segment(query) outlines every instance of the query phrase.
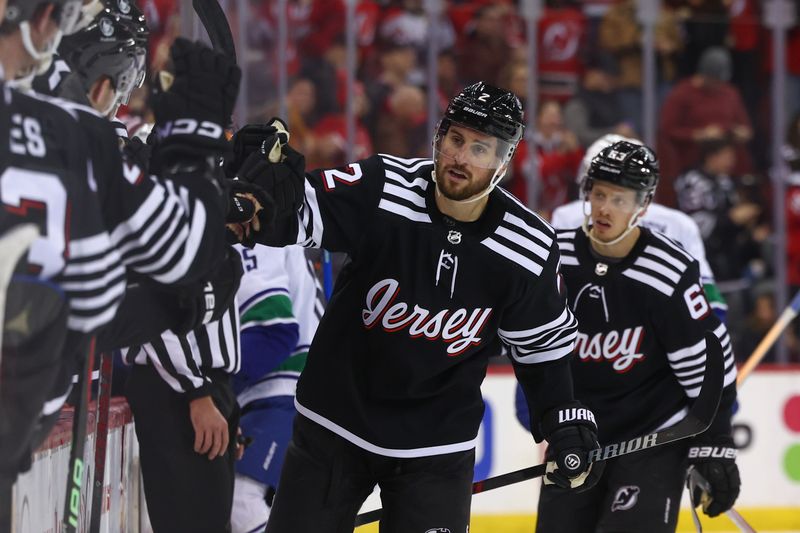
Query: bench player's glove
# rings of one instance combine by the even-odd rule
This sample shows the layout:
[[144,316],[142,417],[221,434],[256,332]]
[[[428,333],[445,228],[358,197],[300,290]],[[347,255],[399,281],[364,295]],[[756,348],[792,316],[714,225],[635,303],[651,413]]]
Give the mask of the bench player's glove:
[[275,212],[270,215],[278,218],[295,214],[305,202],[305,157],[288,145],[289,133],[280,119],[274,119],[267,125],[249,125],[236,132],[233,138],[234,159],[226,171],[229,176],[235,175],[240,179],[260,186],[273,200]]
[[173,71],[171,75],[161,73],[151,103],[156,121],[154,131],[156,142],[154,157],[157,169],[161,164],[173,162],[167,156],[176,152],[180,155],[197,156],[220,155],[230,149],[224,129],[230,124],[239,89],[241,71],[231,58],[200,43],[178,37],[171,48]]
[[593,413],[579,402],[575,401],[552,409],[543,415],[539,430],[548,442],[546,457],[548,464],[548,471],[544,479],[544,484],[553,484],[564,489],[573,489],[579,492],[589,489],[597,483],[604,468],[604,463],[589,463],[588,458],[591,451],[600,447],[597,440],[597,428]]
[[225,257],[219,262],[215,271],[208,279],[202,282],[181,288],[178,296],[184,319],[173,331],[176,335],[184,335],[207,323],[219,320],[232,305],[243,274],[243,269],[239,253],[228,245],[225,249]]
[[701,434],[692,441],[688,453],[689,462],[708,484],[708,491],[707,495],[698,485],[694,487],[691,494],[692,504],[696,506],[702,504],[704,513],[711,517],[717,516],[729,510],[734,504],[739,494],[741,481],[736,461],[737,451],[730,436],[726,435],[711,437]]
[[225,181],[228,191],[228,208],[226,218],[226,223],[228,230],[228,242],[232,244],[238,243],[252,249],[256,243],[256,237],[272,220],[272,216],[275,212],[273,200],[261,187],[245,180],[234,179]]

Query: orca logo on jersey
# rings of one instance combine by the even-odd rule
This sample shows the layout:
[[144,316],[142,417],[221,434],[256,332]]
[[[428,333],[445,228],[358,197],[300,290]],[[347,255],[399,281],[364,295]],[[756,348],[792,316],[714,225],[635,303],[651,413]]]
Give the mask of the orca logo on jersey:
[[590,338],[588,334],[578,331],[575,350],[582,361],[590,360],[595,361],[605,360],[612,361],[612,368],[618,373],[625,373],[637,362],[644,360],[645,356],[639,350],[643,338],[644,326],[638,326],[634,328],[626,328],[621,333],[614,330],[607,332],[598,332]]
[[408,328],[408,334],[413,338],[424,337],[431,341],[441,340],[448,344],[447,353],[451,356],[458,356],[473,345],[479,344],[482,339],[478,336],[487,323],[493,308],[478,308],[471,311],[464,308],[459,308],[454,310],[444,309],[434,313],[417,305],[411,306],[403,302],[393,303],[399,292],[399,281],[390,278],[379,281],[368,290],[366,298],[366,306],[362,311],[362,322],[368,329],[378,324],[387,332],[392,333]]

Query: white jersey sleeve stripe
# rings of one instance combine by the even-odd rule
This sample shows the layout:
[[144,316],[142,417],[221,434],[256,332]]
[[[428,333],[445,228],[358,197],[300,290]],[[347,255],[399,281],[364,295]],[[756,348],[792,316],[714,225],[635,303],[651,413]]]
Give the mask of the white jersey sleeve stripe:
[[676,284],[680,279],[681,275],[662,263],[660,263],[645,257],[638,257],[634,263],[635,266],[639,266],[658,273]]
[[652,276],[635,269],[629,268],[621,273],[625,276],[634,279],[650,286],[668,296],[673,296],[674,288],[659,280]]
[[674,267],[681,273],[685,271],[687,267],[686,263],[679,260],[665,251],[653,246],[647,246],[644,250],[645,254],[656,256]]

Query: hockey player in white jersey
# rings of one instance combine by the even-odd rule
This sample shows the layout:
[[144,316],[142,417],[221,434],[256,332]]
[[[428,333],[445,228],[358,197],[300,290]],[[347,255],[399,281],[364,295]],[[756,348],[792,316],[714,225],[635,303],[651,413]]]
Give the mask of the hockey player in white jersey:
[[250,249],[238,246],[245,271],[238,294],[241,325],[241,369],[234,377],[233,384],[242,413],[240,423],[243,435],[253,440],[237,463],[231,524],[233,533],[246,533],[263,530],[266,524],[286,451],[290,440],[296,412],[294,402],[296,384],[305,363],[308,350],[323,311],[322,289],[302,248],[294,246],[283,248],[260,246]]
[[[705,248],[697,225],[686,213],[652,202],[639,222],[642,226],[663,234],[680,244],[699,262],[701,279],[706,296],[712,308],[719,318],[724,321],[728,309],[724,298],[715,284],[715,278],[706,258]],[[575,228],[583,225],[588,219],[588,203],[584,200],[581,192],[581,198],[559,207],[554,210],[550,221],[554,228],[559,229]],[[577,181],[580,189],[587,174],[591,160],[605,148],[619,141],[626,141],[636,144],[642,144],[638,140],[615,134],[608,134],[599,138],[587,149],[578,171]]]

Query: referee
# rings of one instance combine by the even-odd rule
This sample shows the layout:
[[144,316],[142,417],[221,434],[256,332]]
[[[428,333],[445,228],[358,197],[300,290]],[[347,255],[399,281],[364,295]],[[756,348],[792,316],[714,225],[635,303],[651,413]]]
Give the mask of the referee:
[[145,496],[151,523],[155,533],[217,533],[229,531],[234,481],[234,463],[243,450],[237,445],[239,410],[229,380],[240,366],[239,320],[237,305],[235,301],[218,321],[209,323],[182,336],[167,332],[148,344],[129,350],[124,359],[133,366],[127,385],[126,393],[135,421],[135,429],[139,444]]

